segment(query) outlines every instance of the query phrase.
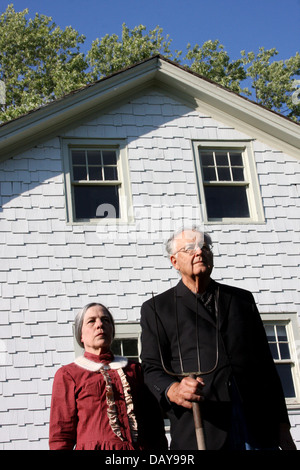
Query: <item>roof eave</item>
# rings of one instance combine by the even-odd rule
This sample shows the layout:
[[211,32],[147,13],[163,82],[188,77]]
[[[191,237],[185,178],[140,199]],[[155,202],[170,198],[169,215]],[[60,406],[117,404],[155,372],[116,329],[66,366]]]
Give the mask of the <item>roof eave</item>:
[[232,92],[217,84],[183,68],[160,56],[156,56],[116,73],[78,91],[70,94],[20,118],[12,121],[0,127],[0,160],[11,157],[22,149],[22,151],[68,126],[91,115],[98,110],[113,104],[123,96],[136,91],[153,83],[159,84],[167,90],[171,90],[182,98],[186,98],[195,108],[208,113],[213,117],[231,125],[242,132],[250,133],[253,138],[261,139],[268,144],[295,157],[300,159],[300,125],[290,120]]

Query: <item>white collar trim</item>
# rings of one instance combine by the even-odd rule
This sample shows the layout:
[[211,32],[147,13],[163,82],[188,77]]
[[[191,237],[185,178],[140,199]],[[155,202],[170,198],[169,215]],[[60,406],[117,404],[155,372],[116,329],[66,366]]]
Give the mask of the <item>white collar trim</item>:
[[81,367],[87,370],[96,372],[106,368],[109,369],[114,369],[114,370],[126,367],[128,363],[128,359],[126,357],[118,356],[114,356],[114,357],[113,361],[108,364],[100,363],[92,361],[88,359],[84,356],[79,356],[81,357],[76,358],[74,362],[76,364],[80,367]]

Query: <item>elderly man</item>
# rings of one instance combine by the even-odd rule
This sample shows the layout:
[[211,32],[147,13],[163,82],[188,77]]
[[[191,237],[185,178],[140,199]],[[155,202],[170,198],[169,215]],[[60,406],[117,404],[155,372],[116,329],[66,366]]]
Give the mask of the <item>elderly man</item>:
[[[146,383],[171,420],[171,450],[197,450],[197,445],[192,408],[192,402],[198,402],[201,410],[206,446],[208,450],[229,449],[236,450],[259,449],[276,449],[295,450],[294,444],[289,431],[290,426],[282,388],[269,349],[262,322],[251,293],[245,290],[220,284],[212,280],[213,259],[210,236],[195,229],[186,229],[172,235],[166,246],[172,264],[182,277],[176,286],[145,302],[141,310],[142,342],[142,363]],[[189,376],[182,378],[182,372],[200,372],[195,378]]]

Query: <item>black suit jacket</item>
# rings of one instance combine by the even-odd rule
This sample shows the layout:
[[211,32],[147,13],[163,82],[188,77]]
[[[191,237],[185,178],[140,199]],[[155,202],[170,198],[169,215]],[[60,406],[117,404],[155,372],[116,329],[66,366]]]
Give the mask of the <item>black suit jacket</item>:
[[[181,346],[182,364],[184,372],[198,372],[196,329],[196,311],[198,316],[198,330],[201,362],[200,367],[205,384],[203,391],[205,399],[201,404],[201,410],[207,449],[221,449],[226,441],[231,419],[231,382],[235,381],[244,409],[249,428],[258,445],[270,447],[277,444],[279,423],[288,421],[287,411],[280,381],[270,352],[262,322],[251,293],[245,290],[224,285],[212,281],[214,289],[218,291],[218,311],[219,321],[205,309],[199,299],[180,281],[177,286],[147,301],[142,305],[141,314],[142,338],[142,363],[146,383],[167,413],[171,423],[171,449],[197,449],[192,411],[168,402],[165,392],[174,381],[182,379],[169,375],[168,371],[178,374],[181,370],[181,363],[178,349],[178,335]],[[176,307],[178,316],[177,323],[175,313]],[[162,368],[162,359],[166,369]],[[215,334],[219,330],[218,338]]]

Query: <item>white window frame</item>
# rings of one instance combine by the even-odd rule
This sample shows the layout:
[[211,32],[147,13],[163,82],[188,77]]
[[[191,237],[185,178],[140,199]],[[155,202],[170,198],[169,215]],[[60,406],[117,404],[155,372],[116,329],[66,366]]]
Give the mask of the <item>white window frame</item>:
[[137,339],[138,352],[138,356],[140,359],[141,349],[141,328],[139,323],[122,323],[116,322],[115,325],[115,338],[113,339]]
[[286,398],[286,402],[289,409],[294,407],[299,409],[300,401],[300,347],[299,349],[300,341],[300,332],[298,322],[297,313],[276,314],[272,313],[265,313],[260,315],[264,324],[277,325],[284,325],[286,329],[291,359],[285,360],[274,360],[275,363],[290,363],[292,376],[295,392],[295,398]]
[[[265,223],[262,201],[253,150],[251,141],[235,141],[229,140],[215,141],[202,141],[198,140],[193,142],[193,148],[195,167],[196,171],[199,197],[203,210],[204,224],[238,224],[261,223]],[[200,154],[201,150],[219,150],[228,151],[230,150],[241,151],[243,160],[244,167],[245,181],[247,196],[250,217],[244,218],[220,218],[212,219],[208,217],[205,197],[204,182],[200,158]],[[223,182],[209,183],[212,185],[238,185],[232,181],[227,183]]]
[[[126,139],[95,139],[70,137],[61,139],[61,143],[65,180],[66,207],[67,211],[67,223],[74,225],[85,225],[89,224],[106,225],[113,225],[128,224],[133,222],[132,199],[129,169],[127,155]],[[88,219],[76,220],[75,215],[75,210],[72,187],[72,176],[71,153],[71,149],[80,149],[87,150],[92,149],[111,150],[115,150],[117,154],[117,158],[118,180],[108,183],[119,185],[119,192],[120,214],[120,218],[96,218],[98,217]],[[99,184],[99,186],[107,184],[105,181],[101,183],[92,182],[92,185]]]

